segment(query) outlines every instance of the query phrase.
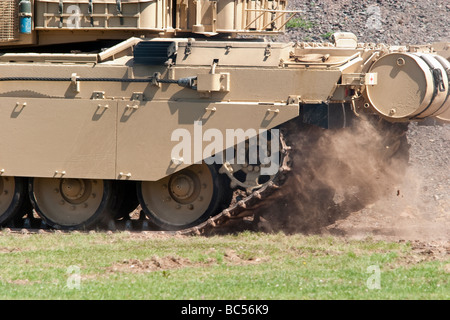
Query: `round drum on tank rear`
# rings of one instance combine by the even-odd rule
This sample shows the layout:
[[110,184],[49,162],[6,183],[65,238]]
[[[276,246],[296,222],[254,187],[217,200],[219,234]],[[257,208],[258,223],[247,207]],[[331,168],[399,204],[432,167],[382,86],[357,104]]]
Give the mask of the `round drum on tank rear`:
[[444,102],[448,93],[448,78],[443,66],[431,55],[406,53],[392,53],[384,56],[379,59],[370,67],[369,72],[377,74],[378,81],[377,85],[371,86],[367,86],[367,96],[371,104],[382,116],[398,120],[422,119],[431,116],[437,116],[445,111]]

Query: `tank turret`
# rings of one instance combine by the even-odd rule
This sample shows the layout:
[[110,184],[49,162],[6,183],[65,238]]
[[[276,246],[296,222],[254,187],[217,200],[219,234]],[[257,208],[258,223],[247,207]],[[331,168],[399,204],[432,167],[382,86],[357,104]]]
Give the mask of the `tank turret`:
[[4,0],[0,5],[2,31],[0,42],[1,46],[46,45],[104,40],[125,40],[131,37],[149,38],[154,37],[181,37],[192,36],[196,37],[231,36],[239,33],[248,35],[263,34],[276,34],[284,31],[285,25],[297,12],[286,10],[286,0],[219,0],[55,0]]

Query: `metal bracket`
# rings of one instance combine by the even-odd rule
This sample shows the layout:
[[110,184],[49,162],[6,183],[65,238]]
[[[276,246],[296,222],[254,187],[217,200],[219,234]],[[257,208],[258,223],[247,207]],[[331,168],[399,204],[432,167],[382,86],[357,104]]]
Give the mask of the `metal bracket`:
[[141,92],[133,92],[131,97],[131,101],[137,101],[141,102],[144,101],[144,94]]
[[267,45],[264,52],[264,57],[267,58],[271,55],[271,44],[267,44]]
[[71,82],[74,88],[74,91],[78,93],[80,92],[80,82],[77,80],[80,78],[76,73],[72,73],[71,78]]
[[126,105],[126,107],[127,109],[136,110],[140,107],[140,104],[143,100],[144,102],[144,94],[141,92],[133,92],[131,98],[132,104]]
[[348,85],[359,86],[364,85],[364,75],[363,75],[360,73],[349,73],[347,74],[342,74],[342,82],[341,80],[342,85]]
[[280,109],[276,108],[270,108],[266,110],[268,111],[267,112],[271,113],[272,112],[276,114],[280,112]]
[[92,99],[95,100],[101,100],[105,99],[105,92],[101,91],[94,91],[92,94]]
[[289,105],[296,104],[294,105],[299,105],[301,98],[300,96],[289,96],[287,100],[287,104]]
[[158,87],[161,87],[161,82],[160,84],[159,80],[161,77],[161,76],[160,72],[155,72],[153,75],[151,84]]
[[342,77],[342,82],[341,80],[342,85],[350,85],[354,86],[369,85],[376,85],[377,83],[377,73],[367,73],[363,74],[359,73],[349,73],[347,74],[343,74]]
[[192,52],[192,42],[190,41],[188,41],[186,45],[184,54],[187,56],[191,54]]
[[119,178],[130,179],[132,175],[131,174],[130,172],[126,173],[122,172],[119,172]]
[[209,106],[205,108],[205,111],[216,112],[217,110],[217,109],[214,105],[213,107]]
[[213,74],[209,73],[207,74],[197,74],[197,91],[202,92],[230,92],[230,73],[215,73]]

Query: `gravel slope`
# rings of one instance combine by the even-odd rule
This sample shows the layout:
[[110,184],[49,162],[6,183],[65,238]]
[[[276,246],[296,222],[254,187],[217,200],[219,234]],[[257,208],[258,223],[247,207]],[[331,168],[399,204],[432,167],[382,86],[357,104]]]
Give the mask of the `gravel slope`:
[[339,31],[352,32],[358,37],[360,42],[369,42],[384,43],[393,45],[408,44],[424,44],[449,41],[450,37],[449,19],[450,15],[450,2],[446,0],[408,0],[404,1],[386,0],[371,1],[327,0],[306,1],[302,0],[290,0],[288,5],[290,9],[302,10],[300,16],[307,24],[302,30],[294,29],[289,29],[283,39],[306,41],[326,41],[325,37],[326,33]]

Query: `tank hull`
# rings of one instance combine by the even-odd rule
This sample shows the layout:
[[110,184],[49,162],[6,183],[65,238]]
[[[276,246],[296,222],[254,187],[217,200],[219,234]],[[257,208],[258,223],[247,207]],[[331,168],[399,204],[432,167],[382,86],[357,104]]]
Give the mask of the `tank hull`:
[[[430,47],[407,48],[357,43],[352,34],[336,34],[334,43],[324,44],[266,42],[257,39],[208,41],[188,38],[130,39],[97,53],[7,53],[0,55],[0,148],[7,151],[0,154],[0,185],[6,195],[14,190],[15,197],[5,197],[4,213],[0,212],[3,221],[17,221],[17,215],[24,214],[19,208],[34,209],[49,227],[61,229],[81,229],[93,227],[98,223],[126,217],[128,211],[140,204],[142,211],[159,229],[197,232],[199,226],[209,226],[238,215],[263,195],[272,193],[290,169],[289,147],[283,136],[294,136],[285,124],[295,122],[294,128],[309,124],[330,128],[345,128],[355,121],[374,117],[391,122],[421,121],[431,117],[445,122],[449,111],[448,64]],[[230,201],[239,189],[248,195],[241,200]]]
[[[135,63],[138,43],[163,43],[163,40],[129,42],[129,46],[121,49],[123,55],[73,54],[7,54],[0,57],[0,74],[9,75],[0,79],[0,105],[1,149],[10,151],[0,155],[0,167],[3,176],[135,180],[155,181],[234,146],[236,139],[225,139],[229,134],[243,131],[248,139],[258,134],[260,130],[269,130],[301,115],[301,106],[316,106],[341,103],[354,113],[375,113],[391,121],[408,121],[441,114],[449,109],[447,96],[448,77],[444,74],[442,85],[446,91],[435,95],[433,112],[423,113],[433,96],[433,78],[429,72],[426,85],[414,77],[409,77],[410,82],[423,87],[424,96],[417,111],[413,110],[405,115],[389,114],[389,107],[378,108],[377,101],[390,90],[390,103],[395,107],[395,88],[390,89],[382,86],[386,72],[370,72],[369,65],[377,71],[377,60],[384,66],[392,54],[396,61],[413,55],[400,53],[382,54],[382,51],[361,46],[352,48],[333,46],[313,48],[284,43],[216,41],[190,41],[179,39],[166,41],[175,47],[162,63]],[[186,155],[177,165],[173,150],[183,142]],[[214,131],[216,140],[213,148],[205,135]],[[191,79],[195,85],[183,86],[176,82],[180,79]],[[422,68],[415,66],[421,73],[427,64],[415,55],[413,59],[422,61]],[[410,76],[405,72],[400,79]],[[395,84],[394,78],[388,86]],[[185,136],[179,136],[180,129]]]

